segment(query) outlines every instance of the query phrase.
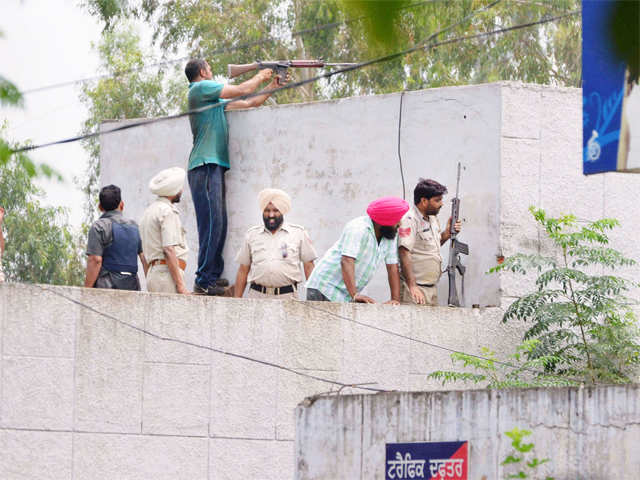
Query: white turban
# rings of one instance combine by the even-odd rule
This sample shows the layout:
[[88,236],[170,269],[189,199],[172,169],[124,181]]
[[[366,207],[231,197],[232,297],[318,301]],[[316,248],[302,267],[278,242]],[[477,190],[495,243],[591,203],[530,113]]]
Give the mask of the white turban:
[[168,197],[176,195],[183,189],[186,174],[184,169],[177,167],[173,167],[161,171],[150,180],[149,187],[153,194],[163,197]]
[[258,195],[258,201],[261,211],[265,211],[264,210],[270,202],[280,211],[282,215],[286,215],[291,210],[291,198],[284,190],[268,188],[261,191]]

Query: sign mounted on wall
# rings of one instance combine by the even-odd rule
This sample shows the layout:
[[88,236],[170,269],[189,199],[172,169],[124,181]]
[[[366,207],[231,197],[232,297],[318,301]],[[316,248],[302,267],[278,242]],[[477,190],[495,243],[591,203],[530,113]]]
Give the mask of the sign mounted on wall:
[[640,87],[638,83],[638,70],[640,62],[640,41],[638,37],[638,26],[640,22],[640,2],[583,0],[582,4],[583,124],[583,174],[592,174],[610,171],[629,172],[640,172]]
[[419,479],[442,480],[468,480],[468,441],[457,441],[455,442],[430,442],[408,443],[391,443],[386,445],[385,479],[390,480]]

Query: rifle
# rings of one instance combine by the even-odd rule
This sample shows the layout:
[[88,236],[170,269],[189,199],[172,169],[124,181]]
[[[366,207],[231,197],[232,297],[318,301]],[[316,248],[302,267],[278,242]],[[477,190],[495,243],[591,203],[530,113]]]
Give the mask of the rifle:
[[[452,201],[452,209],[450,231],[450,246],[449,259],[447,269],[449,283],[448,306],[463,306],[464,298],[464,276],[466,268],[460,261],[460,254],[469,255],[469,245],[457,240],[457,233],[454,227],[459,218],[460,200],[458,196],[459,192],[459,187],[461,172],[461,164],[458,163],[456,194]],[[462,302],[458,297],[456,284],[456,269],[461,277],[461,290]]]
[[327,66],[344,67],[358,65],[355,63],[326,63],[320,60],[281,60],[279,61],[259,61],[249,64],[241,64],[237,65],[231,64],[228,65],[228,74],[229,78],[234,78],[245,73],[250,71],[264,69],[268,68],[273,70],[278,80],[277,82],[279,85],[283,84],[286,77],[287,68],[322,68]]

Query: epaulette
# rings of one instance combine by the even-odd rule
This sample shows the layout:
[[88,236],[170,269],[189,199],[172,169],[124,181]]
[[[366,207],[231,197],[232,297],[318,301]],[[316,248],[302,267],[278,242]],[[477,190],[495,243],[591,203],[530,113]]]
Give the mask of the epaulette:
[[287,223],[287,226],[300,229],[303,230],[305,230],[305,227],[297,224]]

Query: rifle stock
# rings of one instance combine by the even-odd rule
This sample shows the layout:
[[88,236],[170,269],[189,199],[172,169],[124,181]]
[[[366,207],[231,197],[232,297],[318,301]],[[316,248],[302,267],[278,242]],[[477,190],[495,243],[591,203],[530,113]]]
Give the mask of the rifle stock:
[[250,64],[228,64],[228,74],[229,78],[234,78],[243,74],[250,71],[257,70],[259,67],[259,62],[255,62]]

